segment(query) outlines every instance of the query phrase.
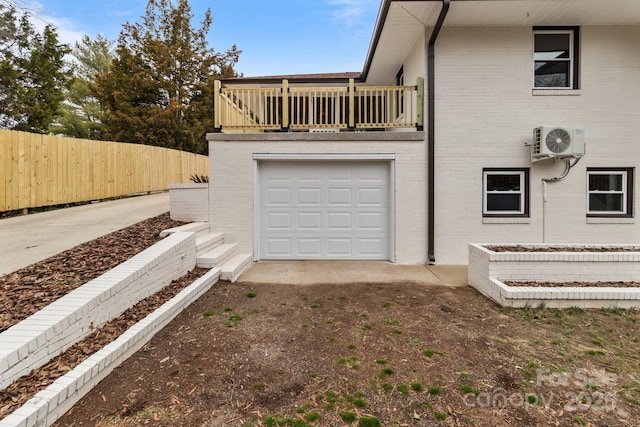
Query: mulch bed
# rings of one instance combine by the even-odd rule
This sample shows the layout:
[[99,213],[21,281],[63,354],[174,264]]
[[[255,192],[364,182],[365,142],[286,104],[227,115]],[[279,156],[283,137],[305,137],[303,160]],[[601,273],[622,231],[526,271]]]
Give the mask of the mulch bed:
[[168,213],[146,220],[78,246],[38,263],[26,267],[0,278],[0,333],[71,291],[120,264],[160,240],[159,233],[166,229],[181,225],[181,222],[171,220]]
[[[141,222],[86,243],[0,278],[0,333],[71,291],[115,267],[160,240],[159,233],[166,229],[181,225],[181,222],[171,220],[168,213]],[[0,420],[8,415],[50,384],[122,334],[126,330],[174,296],[208,270],[196,269],[189,274],[167,286],[159,292],[141,301],[88,336],[42,367],[19,379],[0,392]]]
[[609,281],[589,282],[579,281],[581,282],[548,282],[526,281],[507,281],[503,282],[508,286],[519,287],[593,287],[616,288],[640,288],[640,282],[628,281],[630,282],[618,281],[613,282]]
[[155,294],[141,301],[104,325],[82,340],[43,366],[20,378],[5,389],[0,390],[0,419],[5,417],[23,404],[40,391],[43,390],[57,379],[73,369],[89,357],[114,340],[132,326],[169,300],[199,277],[206,273],[209,269],[196,268],[185,276],[173,282]]
[[491,245],[484,248],[494,252],[581,252],[640,252],[640,247],[636,246],[620,247],[608,247],[604,246],[600,247],[596,246],[590,247],[572,247],[560,246],[542,247],[520,246],[513,245],[509,246],[503,246]]

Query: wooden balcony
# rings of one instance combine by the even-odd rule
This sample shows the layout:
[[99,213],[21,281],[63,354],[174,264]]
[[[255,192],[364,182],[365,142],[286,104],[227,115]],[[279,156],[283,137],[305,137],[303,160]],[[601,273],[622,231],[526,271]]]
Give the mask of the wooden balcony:
[[288,81],[284,80],[277,86],[265,88],[237,88],[222,87],[220,80],[215,82],[214,108],[215,132],[244,133],[279,131],[297,131],[330,132],[365,130],[382,130],[394,128],[423,129],[424,89],[423,78],[418,78],[415,86],[356,86],[352,78],[346,86],[320,87],[290,86]]

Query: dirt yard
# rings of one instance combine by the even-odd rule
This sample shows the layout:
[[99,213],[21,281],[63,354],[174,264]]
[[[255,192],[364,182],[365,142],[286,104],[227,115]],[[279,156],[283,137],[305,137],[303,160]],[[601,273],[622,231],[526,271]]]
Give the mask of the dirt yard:
[[640,313],[633,311],[529,308],[522,310],[501,309],[470,288],[431,287],[409,283],[330,285],[257,285],[220,283],[185,311],[146,346],[114,372],[56,423],[62,426],[372,426],[640,426]]

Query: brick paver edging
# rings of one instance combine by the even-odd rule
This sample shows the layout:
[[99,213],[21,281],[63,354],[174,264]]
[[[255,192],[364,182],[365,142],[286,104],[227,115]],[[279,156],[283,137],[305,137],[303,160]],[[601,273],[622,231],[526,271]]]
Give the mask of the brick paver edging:
[[91,356],[71,371],[59,378],[47,388],[40,392],[11,414],[0,421],[0,427],[46,427],[51,425],[112,371],[150,340],[155,334],[163,328],[183,310],[206,292],[218,281],[220,274],[220,268],[214,268],[198,279],[152,313],[130,328],[111,343]]

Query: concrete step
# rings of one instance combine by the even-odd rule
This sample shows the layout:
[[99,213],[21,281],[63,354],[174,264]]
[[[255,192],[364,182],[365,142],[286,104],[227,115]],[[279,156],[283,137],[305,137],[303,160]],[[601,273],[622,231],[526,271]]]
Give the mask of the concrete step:
[[221,280],[226,280],[231,282],[235,282],[239,277],[243,273],[249,269],[253,264],[253,257],[251,253],[241,253],[234,256],[226,262],[221,266]]
[[178,232],[195,232],[197,235],[208,232],[209,226],[207,222],[194,222],[164,230],[160,233],[159,237],[165,237],[171,234]]
[[205,268],[211,268],[222,265],[236,254],[237,250],[237,243],[223,243],[210,251],[202,255],[197,257],[197,266]]
[[203,234],[196,237],[196,253],[199,255],[203,254],[223,243],[224,239],[224,233],[220,232],[212,232]]

